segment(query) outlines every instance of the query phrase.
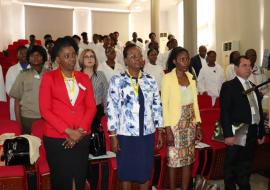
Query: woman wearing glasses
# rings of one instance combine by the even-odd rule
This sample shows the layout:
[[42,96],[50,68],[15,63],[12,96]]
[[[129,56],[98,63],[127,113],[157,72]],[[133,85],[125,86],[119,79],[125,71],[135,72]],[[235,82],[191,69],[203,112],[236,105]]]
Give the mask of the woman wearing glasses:
[[106,99],[108,87],[108,83],[104,74],[102,71],[97,71],[98,63],[98,61],[95,52],[91,49],[84,49],[80,55],[79,59],[79,63],[82,72],[88,75],[88,76],[91,80],[94,92],[96,102],[97,110],[96,116],[94,122],[96,121],[99,122],[101,118],[104,114],[104,106],[106,102]]
[[[162,111],[158,87],[156,81],[149,75],[142,72],[141,70],[144,64],[142,53],[140,48],[134,44],[128,44],[123,51],[124,60],[127,67],[126,72],[113,76],[110,82],[109,87],[107,100],[108,122],[108,129],[110,133],[112,150],[117,153],[118,178],[122,181],[123,189],[126,190],[131,189],[131,182],[140,183],[140,190],[148,190],[149,181],[151,176],[154,152],[154,135],[156,128],[159,128],[163,126],[162,119]],[[158,146],[162,146],[161,133],[159,136]]]
[[201,120],[199,112],[197,97],[196,81],[193,79],[193,75],[188,72],[189,66],[189,54],[187,50],[181,47],[177,47],[172,50],[167,62],[168,68],[171,68],[170,72],[163,77],[162,81],[161,90],[163,113],[164,127],[165,125],[167,136],[167,143],[168,147],[167,152],[169,172],[170,182],[170,190],[176,190],[176,168],[182,168],[182,190],[187,190],[189,187],[189,183],[191,176],[191,165],[194,161],[195,143],[195,138],[201,139],[201,132],[198,124]]

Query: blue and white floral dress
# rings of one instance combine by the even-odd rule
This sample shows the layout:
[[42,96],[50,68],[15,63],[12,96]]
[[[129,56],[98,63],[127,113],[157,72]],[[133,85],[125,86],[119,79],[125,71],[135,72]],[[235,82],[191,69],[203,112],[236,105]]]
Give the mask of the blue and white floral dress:
[[132,86],[130,76],[126,73],[122,73],[115,76],[111,79],[108,92],[107,103],[108,125],[109,132],[116,130],[118,137],[120,148],[120,150],[117,154],[118,178],[123,181],[133,181],[143,183],[150,179],[153,164],[154,144],[154,133],[157,127],[163,127],[161,102],[157,84],[155,80],[149,75],[142,72],[141,79],[131,78],[135,84],[139,81],[139,92],[137,97]]

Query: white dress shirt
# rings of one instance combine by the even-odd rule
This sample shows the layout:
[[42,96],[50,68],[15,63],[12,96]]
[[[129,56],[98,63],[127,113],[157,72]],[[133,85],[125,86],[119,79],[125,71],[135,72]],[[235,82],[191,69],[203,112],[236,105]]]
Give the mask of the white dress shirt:
[[[10,90],[16,79],[18,75],[23,69],[20,64],[21,63],[17,63],[9,68],[6,75],[6,83],[5,85],[7,94],[9,95]],[[14,106],[15,102],[14,98],[10,97],[10,119],[12,120],[16,120]],[[31,67],[30,66],[28,63],[27,69]]]
[[5,87],[3,74],[2,70],[2,66],[0,64],[0,101],[2,101],[6,102],[7,101],[6,96]]
[[206,66],[201,68],[198,78],[198,92],[201,94],[205,92],[207,92],[207,94],[213,98],[212,100],[214,101],[216,97],[219,97],[220,91],[222,84],[224,81],[224,72],[222,68],[219,64],[215,64],[215,66],[213,67]]
[[233,64],[229,64],[226,69],[226,77],[227,81],[234,79],[236,75],[235,71],[235,67],[234,69],[235,65]]
[[201,61],[202,67],[206,66],[207,65],[208,65],[206,60],[206,56],[205,58],[202,58],[199,54],[199,57]]
[[160,91],[161,87],[161,82],[163,75],[164,77],[164,72],[162,67],[159,65],[154,65],[148,62],[147,62],[144,67],[144,72],[150,74],[156,81],[157,82],[159,91]]
[[105,61],[101,63],[98,66],[98,70],[103,72],[104,73],[106,78],[108,82],[109,83],[112,77],[113,76],[117,74],[121,74],[120,73],[125,71],[127,69],[124,66],[119,63],[115,62],[114,70],[113,68],[111,68]]
[[[246,80],[238,76],[237,77],[241,83],[244,89],[247,90],[248,90],[248,89],[245,83]],[[254,94],[253,95],[256,103],[259,108],[258,103],[257,97],[255,92],[254,91],[250,93]],[[252,124],[255,124],[254,120],[255,120],[253,113],[252,115]],[[251,109],[251,114],[252,112],[252,107]],[[251,83],[250,86],[251,88]]]

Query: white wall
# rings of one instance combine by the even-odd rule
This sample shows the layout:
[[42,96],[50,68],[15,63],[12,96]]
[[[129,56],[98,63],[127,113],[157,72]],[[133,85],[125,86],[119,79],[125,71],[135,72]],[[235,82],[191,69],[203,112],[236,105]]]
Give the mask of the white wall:
[[131,34],[134,32],[137,32],[138,36],[144,40],[148,40],[148,34],[150,33],[151,29],[151,15],[149,10],[147,11],[145,11],[133,13],[130,14],[130,31],[129,40],[133,39],[132,38]]
[[117,31],[118,31],[120,35],[119,38],[120,41],[125,42],[128,40],[128,28],[129,14],[127,13],[106,12],[96,11],[92,11],[92,32],[95,33],[105,35],[107,35],[112,32]]
[[270,4],[269,0],[261,0],[257,1],[251,0],[228,0],[224,1],[216,1],[216,43],[217,51],[218,55],[221,55],[222,42],[230,40],[240,40],[240,51],[243,55],[248,48],[254,48],[257,52],[258,58],[256,63],[261,64],[263,49],[270,47],[270,36],[269,38],[270,28],[269,24],[270,18]]
[[8,0],[0,0],[0,51],[7,49],[8,45],[14,41],[18,39],[22,39],[25,37],[24,30],[24,7],[22,4]]
[[159,29],[160,33],[169,33],[169,29],[168,14],[169,14],[168,11],[161,11],[160,14],[160,22]]
[[73,12],[73,34],[76,34],[80,36],[81,33],[83,32],[87,32],[88,34],[89,41],[92,41],[92,28],[91,11],[88,9],[79,9],[75,8]]
[[36,35],[36,39],[40,39],[43,40],[43,36],[48,33],[52,35],[54,39],[68,35],[72,35],[73,33],[73,9],[55,8],[40,7],[34,6],[25,6],[25,31],[26,37],[27,39],[30,34],[32,34]]

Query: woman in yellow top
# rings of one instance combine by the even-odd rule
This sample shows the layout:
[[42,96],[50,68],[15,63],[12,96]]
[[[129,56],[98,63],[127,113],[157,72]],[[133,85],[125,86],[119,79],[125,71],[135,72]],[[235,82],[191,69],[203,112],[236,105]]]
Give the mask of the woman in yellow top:
[[196,82],[193,78],[193,75],[188,72],[190,58],[187,50],[181,47],[177,47],[171,51],[167,64],[171,71],[165,75],[162,80],[161,92],[163,109],[164,126],[166,127],[167,136],[168,152],[167,152],[169,172],[170,182],[170,189],[174,190],[176,185],[175,169],[181,167],[182,169],[182,190],[187,190],[188,188],[191,176],[191,165],[194,161],[195,143],[195,138],[201,139],[201,132],[198,124],[201,122],[198,105],[197,96]]

